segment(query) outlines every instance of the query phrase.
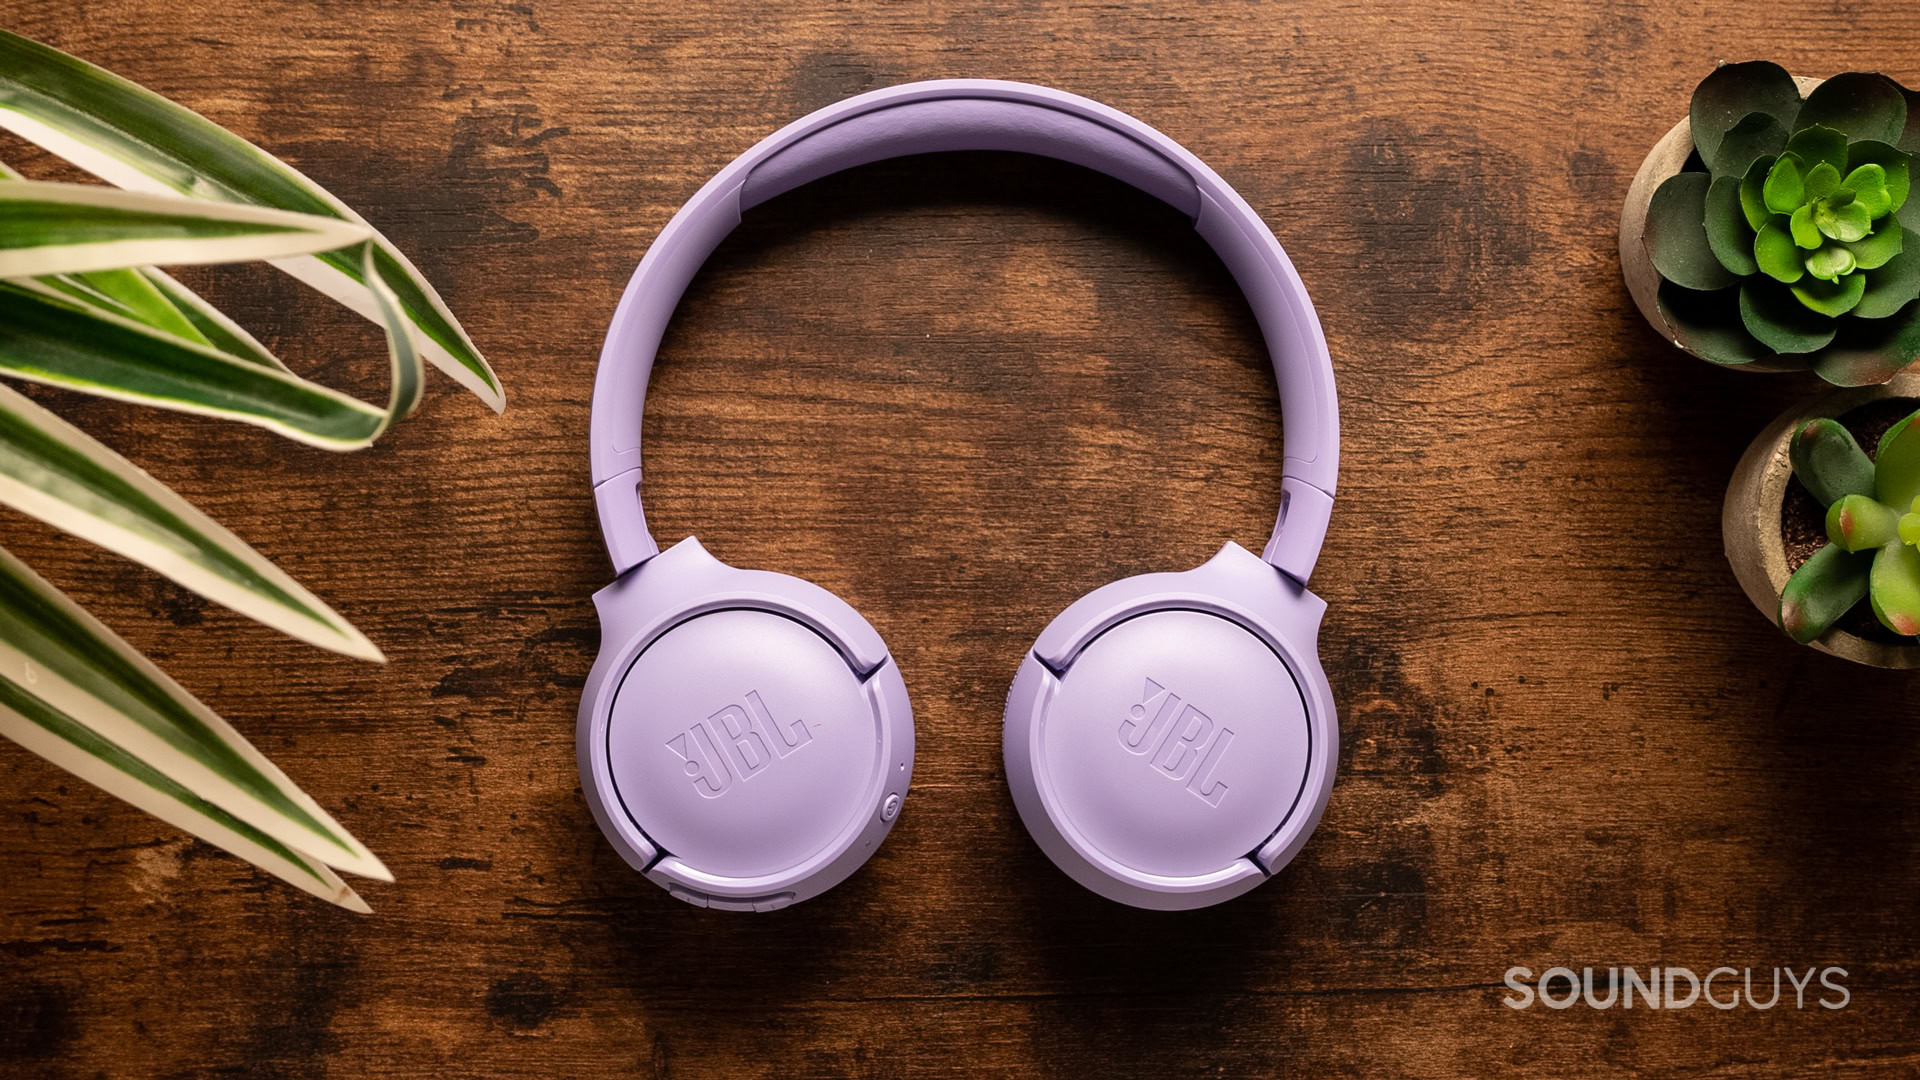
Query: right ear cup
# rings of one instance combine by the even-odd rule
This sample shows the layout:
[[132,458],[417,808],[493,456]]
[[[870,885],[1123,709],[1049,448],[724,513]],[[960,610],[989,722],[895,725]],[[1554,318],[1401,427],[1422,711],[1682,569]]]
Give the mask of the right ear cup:
[[734,910],[770,910],[819,894],[845,878],[874,852],[896,820],[911,776],[914,732],[904,682],[877,634],[852,608],[817,586],[783,575],[727,567],[690,538],[648,561],[597,596],[604,642],[580,710],[579,753],[588,800],[601,827],[628,862],[675,895],[696,905]]
[[1002,741],[1006,770],[1015,805],[1035,842],[1068,875],[1099,894],[1134,906],[1172,910],[1212,905],[1249,890],[1278,870],[1304,842],[1322,813],[1333,779],[1337,740],[1332,698],[1313,650],[1324,605],[1293,580],[1237,545],[1228,544],[1214,559],[1192,572],[1133,577],[1095,591],[1055,618],[1023,660],[1008,697]]

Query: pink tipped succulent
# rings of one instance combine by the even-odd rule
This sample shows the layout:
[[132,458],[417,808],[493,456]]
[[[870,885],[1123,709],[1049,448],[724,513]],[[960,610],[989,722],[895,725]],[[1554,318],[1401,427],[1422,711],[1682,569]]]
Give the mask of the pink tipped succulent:
[[1814,497],[1828,506],[1825,523],[1829,542],[1793,574],[1782,591],[1778,620],[1783,630],[1802,644],[1818,638],[1863,598],[1869,599],[1875,616],[1894,634],[1920,637],[1920,425],[1914,424],[1918,411],[1899,421],[1883,436],[1871,460],[1841,423],[1830,419],[1813,420],[1795,432],[1789,449],[1794,473]]

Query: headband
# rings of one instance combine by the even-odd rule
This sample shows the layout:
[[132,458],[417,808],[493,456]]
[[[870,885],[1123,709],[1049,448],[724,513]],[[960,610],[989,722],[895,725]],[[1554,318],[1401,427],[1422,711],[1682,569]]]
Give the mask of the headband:
[[1284,471],[1279,514],[1262,558],[1300,582],[1307,581],[1323,543],[1335,491],[1338,459],[1338,417],[1332,365],[1320,324],[1298,275],[1270,230],[1248,204],[1206,165],[1166,136],[1125,114],[1077,95],[1030,84],[989,80],[939,80],[884,88],[820,109],[767,137],[719,172],[673,217],[646,253],[619,302],[600,357],[591,414],[591,471],[599,517],[616,575],[658,554],[640,499],[642,417],[651,368],[671,315],[699,267],[740,221],[742,212],[808,182],[860,165],[900,156],[945,151],[988,150],[1024,152],[1071,162],[1122,181],[1184,212],[1236,280],[1257,319],[1270,353],[1282,406]]

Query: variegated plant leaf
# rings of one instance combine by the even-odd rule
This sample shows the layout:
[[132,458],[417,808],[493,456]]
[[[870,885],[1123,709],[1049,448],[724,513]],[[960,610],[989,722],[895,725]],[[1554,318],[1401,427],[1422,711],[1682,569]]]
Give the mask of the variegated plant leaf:
[[308,893],[358,913],[369,913],[369,906],[327,866],[299,853],[205,800],[13,682],[0,680],[0,734],[70,773],[169,824],[229,852]]
[[54,285],[35,280],[0,281],[0,373],[118,399],[254,424],[308,444],[336,450],[356,449],[368,444],[418,400],[418,356],[402,326],[388,327],[397,390],[407,391],[401,412],[382,409],[275,368],[177,337],[101,306],[85,303]]
[[248,545],[121,456],[13,390],[0,385],[0,502],[147,566],[199,594],[304,641],[362,659],[382,660],[382,654],[363,634]]
[[288,212],[256,206],[131,192],[89,184],[72,184],[19,180],[0,185],[0,278],[78,273],[155,264],[171,265],[269,260],[353,246],[370,237],[367,227],[329,217]]
[[[96,271],[77,275],[45,275],[36,279],[74,298],[202,345],[208,344],[235,357],[288,371],[285,365],[250,334],[193,291],[156,268],[144,267]],[[0,162],[0,181],[20,181],[24,177]]]
[[[128,189],[242,203],[329,217],[365,226],[364,220],[320,186],[257,147],[190,110],[82,60],[11,33],[0,31],[0,125],[111,183]],[[434,364],[499,411],[505,404],[498,379],[424,276],[376,230],[374,263],[395,294],[420,351]],[[336,251],[316,256],[274,260],[275,265],[368,318],[380,322],[381,313],[366,285],[364,262],[356,253]]]
[[58,292],[68,299],[178,337],[192,344],[208,345],[236,359],[290,374],[289,367],[245,330],[183,284],[155,268],[145,267],[68,275],[50,275],[32,279],[38,286]]
[[208,338],[142,269],[122,268],[59,276],[75,278],[90,293],[112,301],[116,312],[194,343],[212,345]]
[[381,862],[223,720],[105,626],[4,550],[0,550],[0,676],[182,787],[290,849],[341,870],[388,881],[393,878]]
[[369,242],[362,252],[363,281],[386,330],[390,356],[391,389],[385,424],[390,425],[394,419],[410,415],[420,402],[423,391],[424,369],[412,337],[406,330],[408,323],[405,310],[377,267],[377,248]]
[[[31,280],[39,285],[57,292],[67,299],[128,319],[137,319],[140,313],[126,303],[105,291],[82,275],[49,275]],[[132,271],[106,271],[103,275]]]
[[266,367],[288,372],[286,365],[247,331],[186,286],[158,269],[147,267],[125,272],[141,275],[194,328],[200,339],[228,355]]

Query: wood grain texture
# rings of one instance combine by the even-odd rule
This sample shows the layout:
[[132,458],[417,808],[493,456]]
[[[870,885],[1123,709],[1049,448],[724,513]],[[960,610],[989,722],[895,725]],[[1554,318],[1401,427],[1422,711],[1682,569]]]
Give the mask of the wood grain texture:
[[[372,918],[330,910],[3,746],[0,752],[0,1075],[337,1077],[1910,1076],[1920,1071],[1915,681],[1792,648],[1750,608],[1720,555],[1719,495],[1746,439],[1812,381],[1721,372],[1673,352],[1634,313],[1613,250],[1621,197],[1636,166],[1716,58],[1773,57],[1808,75],[1877,67],[1919,86],[1920,9],[1773,3],[1001,3],[339,3],[14,0],[5,22],[192,105],[313,175],[387,231],[439,285],[509,387],[500,419],[439,378],[418,417],[366,452],[334,457],[250,430],[36,390],[251,541],[357,622],[393,659],[373,668],[302,647],[12,515],[0,535],[233,721],[388,861],[399,884],[368,887]],[[774,127],[854,91],[951,74],[1027,78],[1087,94],[1154,123],[1216,167],[1274,226],[1316,298],[1341,380],[1344,496],[1314,586],[1332,605],[1322,642],[1344,725],[1339,779],[1320,833],[1284,877],[1225,907],[1178,917],[1124,910],[1073,887],[1023,835],[1001,777],[999,709],[1021,650],[1072,598],[1121,575],[1196,566],[1223,541],[1263,542],[1279,481],[1278,414],[1252,319],[1220,265],[1174,214],[1125,189],[1040,160],[981,154],[877,164],[756,209],[695,283],[667,340],[649,408],[649,513],[662,539],[696,533],[724,560],[806,576],[852,601],[890,642],[914,699],[920,752],[909,811],[871,864],[828,897],[768,918],[726,918],[680,905],[627,870],[592,827],[573,768],[574,707],[598,640],[588,596],[606,576],[587,496],[586,417],[596,350],[621,287],[648,241],[707,176]],[[1500,1006],[1507,967],[1844,965],[1853,997],[1846,1010],[1514,1011]],[[377,395],[384,366],[373,329],[257,267],[190,277],[303,371]]]

